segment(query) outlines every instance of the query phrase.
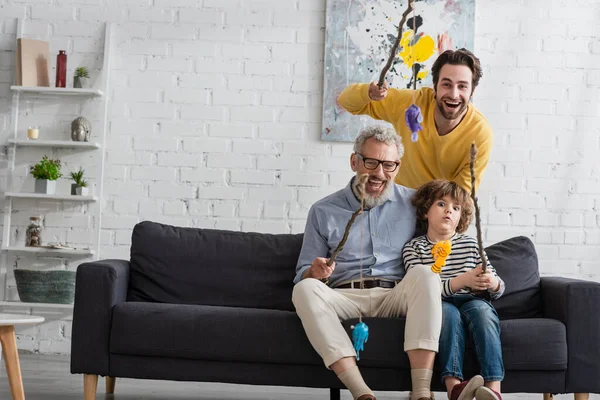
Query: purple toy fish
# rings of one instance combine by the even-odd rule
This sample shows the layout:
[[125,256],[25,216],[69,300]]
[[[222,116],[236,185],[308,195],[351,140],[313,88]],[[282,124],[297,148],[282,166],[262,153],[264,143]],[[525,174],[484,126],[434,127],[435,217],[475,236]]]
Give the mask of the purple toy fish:
[[415,143],[418,139],[418,132],[424,128],[419,124],[423,122],[423,117],[420,109],[417,105],[413,104],[408,108],[406,109],[405,116],[405,120],[407,125],[412,133],[411,139]]

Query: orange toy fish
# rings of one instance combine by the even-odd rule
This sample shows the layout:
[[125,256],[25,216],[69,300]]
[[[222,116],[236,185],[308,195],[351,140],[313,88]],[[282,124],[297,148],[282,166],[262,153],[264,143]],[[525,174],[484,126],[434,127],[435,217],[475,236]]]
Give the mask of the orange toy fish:
[[433,272],[438,274],[441,273],[442,267],[445,265],[446,259],[451,252],[451,245],[450,241],[440,241],[434,245],[431,251],[435,261],[431,268]]

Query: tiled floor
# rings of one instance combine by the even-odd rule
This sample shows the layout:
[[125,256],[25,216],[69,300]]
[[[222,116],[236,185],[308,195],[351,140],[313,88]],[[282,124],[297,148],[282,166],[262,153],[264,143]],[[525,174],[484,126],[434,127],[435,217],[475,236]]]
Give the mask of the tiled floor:
[[[205,383],[197,383],[124,379],[117,379],[115,395],[105,395],[104,379],[99,378],[97,399],[126,400],[245,400],[297,400],[308,399],[329,400],[328,390],[321,390],[286,387],[275,387],[240,385]],[[43,356],[28,354],[21,354],[21,366],[26,396],[26,400],[83,400],[83,376],[73,375],[69,373],[69,358],[60,356]],[[3,361],[0,373],[0,399],[11,399]],[[378,392],[378,400],[408,400],[408,392]],[[505,400],[541,400],[543,395],[527,394],[511,394],[503,396]],[[573,400],[573,395],[554,396],[556,400]],[[342,399],[351,400],[348,391],[342,391]],[[444,393],[436,393],[436,398],[442,400],[447,399]],[[595,394],[590,396],[590,400],[600,400],[600,395]]]

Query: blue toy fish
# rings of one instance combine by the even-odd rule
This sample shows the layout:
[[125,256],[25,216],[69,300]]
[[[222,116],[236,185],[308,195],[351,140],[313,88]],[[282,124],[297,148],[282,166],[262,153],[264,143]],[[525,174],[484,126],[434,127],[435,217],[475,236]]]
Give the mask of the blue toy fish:
[[364,350],[364,343],[366,343],[368,339],[369,334],[369,330],[367,325],[363,322],[359,322],[357,325],[352,327],[353,331],[353,335],[352,336],[353,340],[353,344],[357,354],[356,361],[360,360],[359,352]]
[[412,133],[411,139],[415,143],[418,139],[418,132],[424,128],[419,124],[423,122],[423,117],[420,109],[417,105],[413,104],[405,111],[405,120],[407,125]]

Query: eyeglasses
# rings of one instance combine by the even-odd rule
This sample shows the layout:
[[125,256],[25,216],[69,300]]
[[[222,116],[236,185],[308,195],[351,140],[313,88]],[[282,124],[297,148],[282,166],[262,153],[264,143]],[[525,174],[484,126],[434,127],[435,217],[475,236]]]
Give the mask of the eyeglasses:
[[362,158],[365,168],[370,170],[374,170],[378,168],[380,164],[382,164],[383,170],[387,172],[394,172],[401,163],[397,161],[384,161],[372,158],[367,158],[359,153],[355,153],[361,158]]

